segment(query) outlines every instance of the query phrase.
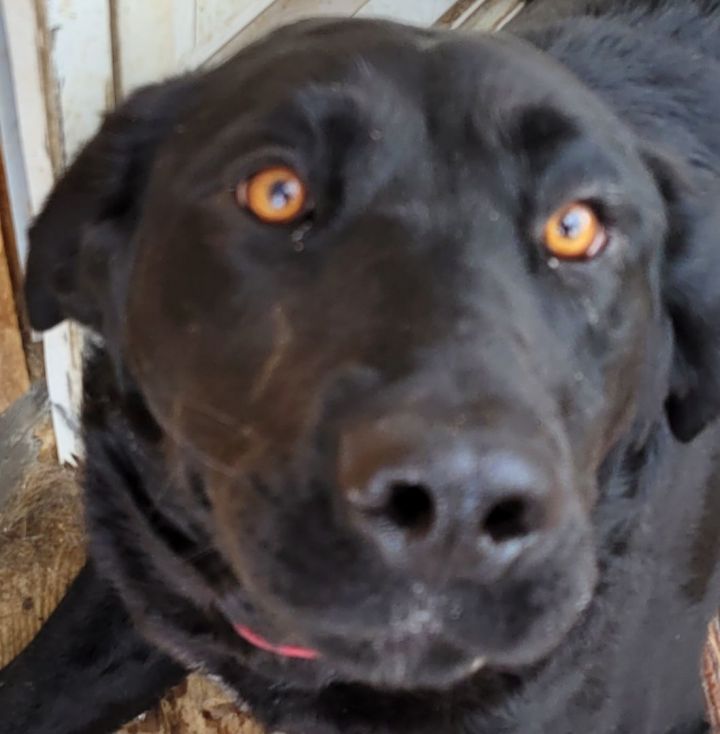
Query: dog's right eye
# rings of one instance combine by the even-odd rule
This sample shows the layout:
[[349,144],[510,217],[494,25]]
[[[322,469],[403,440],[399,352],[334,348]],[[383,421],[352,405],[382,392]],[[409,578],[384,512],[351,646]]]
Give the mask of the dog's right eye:
[[307,212],[308,194],[306,186],[301,178],[293,169],[283,166],[273,166],[261,170],[239,185],[236,190],[236,198],[239,204],[245,208],[261,221],[273,224],[291,224]]
[[589,259],[599,254],[604,248],[608,241],[608,233],[591,206],[582,202],[574,202],[559,209],[549,217],[545,224],[543,234],[544,246],[552,256],[562,259]]

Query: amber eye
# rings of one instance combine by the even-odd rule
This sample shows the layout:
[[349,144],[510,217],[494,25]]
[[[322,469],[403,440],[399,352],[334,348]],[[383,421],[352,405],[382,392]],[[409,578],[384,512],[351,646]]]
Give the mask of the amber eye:
[[297,173],[288,167],[277,166],[263,169],[238,186],[236,194],[239,203],[246,208],[259,219],[265,222],[277,224],[290,224],[306,211],[307,193],[305,185]]
[[590,206],[579,202],[574,202],[556,211],[546,222],[543,235],[544,239],[544,245],[551,255],[561,259],[585,259],[594,257],[604,248],[608,240],[607,232]]

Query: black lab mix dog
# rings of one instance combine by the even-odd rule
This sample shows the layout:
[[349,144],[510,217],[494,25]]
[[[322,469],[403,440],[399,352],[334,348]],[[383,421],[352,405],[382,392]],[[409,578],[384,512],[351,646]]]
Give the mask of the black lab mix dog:
[[1,734],[103,734],[145,710],[190,668],[219,676],[270,729],[293,734],[695,734],[707,731],[698,665],[708,622],[720,604],[720,273],[720,1],[582,3],[538,0],[507,32],[490,35],[426,31],[378,21],[318,20],[280,29],[217,69],[141,90],[110,116],[55,189],[33,228],[26,286],[30,315],[37,330],[74,318],[98,334],[86,366],[84,429],[87,451],[85,486],[92,558],[34,643],[0,675]]

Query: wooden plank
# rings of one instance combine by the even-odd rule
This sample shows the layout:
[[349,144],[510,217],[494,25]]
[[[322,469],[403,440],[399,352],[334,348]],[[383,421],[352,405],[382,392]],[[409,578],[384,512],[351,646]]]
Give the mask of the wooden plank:
[[180,61],[191,53],[196,43],[195,0],[151,0],[111,0],[112,16],[115,39],[115,63],[116,87],[119,96],[125,96],[140,86],[166,78],[181,71]]
[[277,0],[209,59],[207,65],[211,66],[221,62],[233,56],[244,46],[248,45],[279,26],[306,18],[313,17],[354,15],[368,0]]
[[457,0],[438,20],[436,24],[441,27],[452,28],[461,27],[466,20],[475,14],[476,10],[486,2],[486,0]]
[[65,167],[75,156],[81,146],[98,129],[103,113],[114,104],[110,17],[108,3],[95,0],[45,0],[47,31],[52,40],[48,56],[50,66],[48,76],[47,103],[59,122],[61,167]]
[[196,39],[197,45],[200,49],[209,47],[225,40],[243,28],[268,7],[272,3],[265,0],[246,0],[240,4],[235,0],[195,0],[196,12]]
[[121,96],[125,96],[139,86],[199,67],[207,62],[269,7],[273,4],[273,0],[184,0],[180,2],[173,0],[111,0],[112,16],[115,40],[116,86]]
[[23,349],[23,344],[16,311],[13,289],[5,246],[5,242],[0,228],[0,413],[4,411],[9,405],[26,392],[29,387],[29,377]]
[[48,146],[49,134],[39,50],[46,43],[40,31],[34,3],[14,0],[0,0],[6,32],[6,40],[11,61],[10,68],[18,135],[23,154],[31,213],[38,212],[54,181],[53,168]]
[[4,213],[2,225],[11,227],[12,231],[4,230],[5,238],[9,249],[16,254],[17,262],[17,272],[10,275],[20,280],[27,252],[27,230],[32,211],[21,140],[20,127],[15,101],[15,77],[11,61],[7,25],[3,9],[4,0],[0,0],[0,148],[3,154],[3,164],[6,175],[5,179],[6,193],[0,195],[9,206],[10,214]]
[[181,66],[185,69],[194,69],[205,63],[264,11],[273,4],[273,0],[245,0],[241,4],[235,0],[195,0],[196,8],[196,45],[190,54],[181,60]]
[[380,17],[401,22],[424,26],[432,25],[455,3],[451,0],[369,0],[360,10],[357,14],[358,17]]
[[469,17],[465,17],[461,23],[461,27],[468,29],[488,30],[500,28],[512,20],[522,9],[524,3],[517,0],[485,0],[480,7],[475,10]]

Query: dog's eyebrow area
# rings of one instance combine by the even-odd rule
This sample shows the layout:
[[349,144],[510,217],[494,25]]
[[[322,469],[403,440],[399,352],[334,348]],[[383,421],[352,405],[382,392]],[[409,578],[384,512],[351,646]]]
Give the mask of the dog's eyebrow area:
[[[195,188],[202,181],[202,191],[215,191],[219,171],[225,185],[235,185],[234,177],[243,174],[243,161],[249,161],[251,166],[267,158],[277,163],[302,163],[303,167],[323,178],[337,175],[344,178],[349,166],[354,174],[369,170],[387,171],[410,160],[412,150],[427,139],[426,124],[421,106],[408,91],[404,92],[380,71],[366,69],[361,75],[354,70],[339,69],[325,74],[335,78],[291,85],[282,78],[273,81],[273,88],[254,109],[241,111],[231,121],[221,118],[210,120],[190,120],[188,129],[194,131],[196,126],[202,127],[206,142],[200,150],[189,147],[180,139],[170,152],[175,171],[185,173]],[[261,82],[254,78],[246,82],[250,86]],[[404,145],[393,144],[400,139]]]
[[[315,139],[323,139],[326,145],[341,151],[346,155],[352,154],[354,146],[368,143],[380,143],[390,135],[415,136],[424,132],[422,105],[411,89],[394,82],[384,72],[365,61],[360,59],[349,72],[337,73],[337,81],[311,82],[292,92],[290,98],[268,116],[267,123],[275,127],[281,117],[299,133],[311,133]],[[363,149],[363,156],[370,151]]]

